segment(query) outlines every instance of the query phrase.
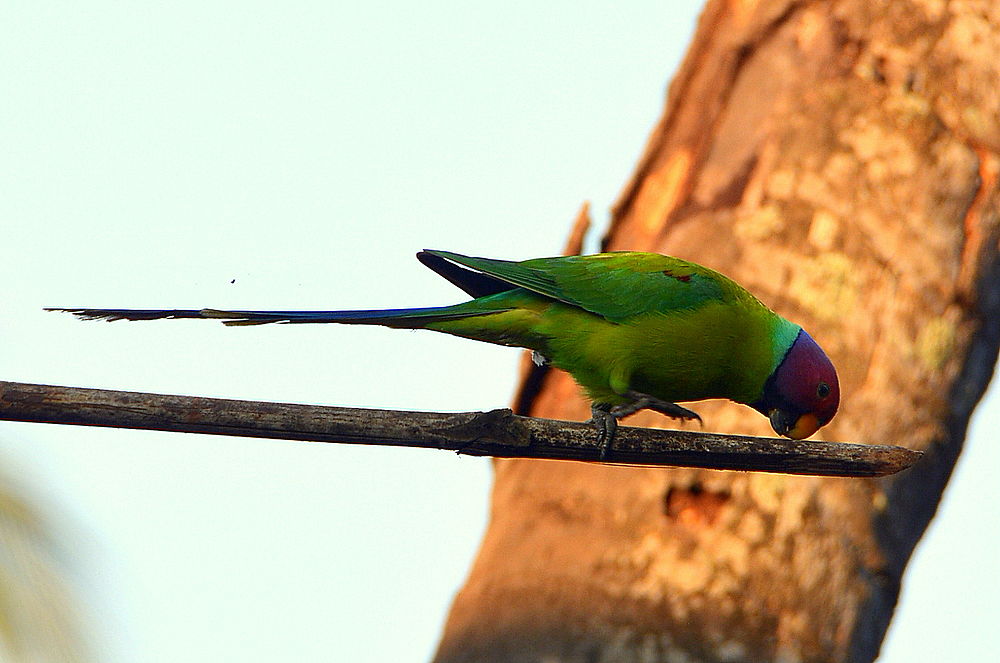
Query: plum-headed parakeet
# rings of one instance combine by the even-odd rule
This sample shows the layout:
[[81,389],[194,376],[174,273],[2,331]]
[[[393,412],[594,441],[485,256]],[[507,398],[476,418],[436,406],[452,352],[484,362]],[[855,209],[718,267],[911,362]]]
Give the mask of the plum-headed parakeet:
[[344,311],[274,311],[61,309],[89,319],[215,318],[230,326],[274,323],[327,323],[370,324],[409,329],[428,329],[487,342],[530,349],[554,366],[570,373],[591,399],[593,417],[605,448],[614,433],[617,419],[645,407],[683,420],[700,417],[675,403],[721,397],[752,407],[768,417],[776,433],[795,439],[806,438],[831,420],[839,406],[838,376],[829,358],[804,329],[771,311],[740,285],[716,271],[680,259],[652,253],[626,252],[535,259],[518,262],[464,256],[449,252],[427,250],[416,255],[420,261],[471,295],[474,299],[454,306],[407,309]]

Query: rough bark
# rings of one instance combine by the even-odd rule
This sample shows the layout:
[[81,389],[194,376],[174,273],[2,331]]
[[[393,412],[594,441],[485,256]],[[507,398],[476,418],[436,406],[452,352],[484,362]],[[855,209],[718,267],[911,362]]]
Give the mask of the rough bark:
[[[1000,6],[993,2],[840,0],[827,3],[766,0],[759,2],[709,2],[644,155],[615,208],[606,248],[652,250],[700,261],[737,279],[772,307],[811,330],[839,367],[844,397],[840,414],[820,435],[828,440],[886,441],[926,452],[918,466],[893,478],[846,480],[688,470],[629,469],[515,461],[497,461],[490,525],[466,584],[455,600],[436,661],[729,661],[871,661],[876,657],[896,601],[904,567],[935,510],[962,446],[969,416],[992,375],[1000,336],[1000,277],[997,174],[1000,163]],[[530,406],[531,415],[586,418],[587,407],[569,378],[554,371]],[[767,422],[737,405],[712,403],[697,406],[708,430],[760,434]],[[650,413],[634,420],[645,425],[671,424]]]
[[[448,450],[467,455],[555,460],[595,461],[603,456],[594,427],[588,424],[517,416],[510,409],[454,413],[420,412],[276,403],[31,384],[0,381],[0,420],[109,427],[318,442],[415,447]],[[794,443],[781,439],[642,428],[620,427],[612,444],[605,452],[602,463],[763,471],[826,476],[880,476],[905,470],[920,458],[922,453],[896,446],[861,445],[815,441]]]

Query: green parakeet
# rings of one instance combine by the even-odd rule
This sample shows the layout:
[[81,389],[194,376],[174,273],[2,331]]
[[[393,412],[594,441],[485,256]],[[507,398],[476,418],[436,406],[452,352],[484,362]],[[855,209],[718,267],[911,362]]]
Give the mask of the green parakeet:
[[647,407],[681,419],[700,418],[675,402],[722,398],[748,405],[768,417],[776,433],[798,440],[809,436],[832,419],[839,406],[839,382],[834,366],[816,342],[799,326],[774,313],[741,286],[714,270],[676,258],[652,253],[626,252],[535,259],[518,262],[464,256],[449,252],[427,250],[416,255],[421,262],[471,295],[473,300],[451,306],[409,309],[342,311],[230,311],[210,310],[48,309],[67,311],[88,319],[216,318],[231,326],[273,323],[336,323],[381,325],[395,328],[428,329],[496,344],[528,348],[552,365],[571,374],[591,400],[593,417],[604,446],[611,440],[618,418]]

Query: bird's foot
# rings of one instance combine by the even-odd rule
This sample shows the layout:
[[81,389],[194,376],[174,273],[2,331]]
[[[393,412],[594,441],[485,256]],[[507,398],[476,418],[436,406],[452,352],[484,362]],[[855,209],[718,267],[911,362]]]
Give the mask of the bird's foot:
[[[650,409],[675,419],[684,420],[697,420],[699,424],[703,424],[701,417],[695,412],[672,402],[664,401],[639,392],[629,391],[624,395],[633,399],[632,403],[616,407],[626,409],[625,414],[617,415],[619,418],[643,409]],[[616,412],[613,407],[612,413]]]
[[604,460],[614,438],[617,427],[617,416],[613,413],[613,409],[610,405],[601,403],[594,403],[591,407],[592,417],[590,421],[595,427],[598,433],[599,459]]
[[594,403],[591,407],[592,417],[590,421],[596,428],[598,432],[599,460],[604,460],[613,442],[619,419],[630,415],[643,409],[650,409],[676,419],[685,420],[696,420],[701,424],[703,419],[695,412],[671,402],[661,400],[639,392],[629,391],[623,395],[633,400],[624,404],[613,406],[603,403]]

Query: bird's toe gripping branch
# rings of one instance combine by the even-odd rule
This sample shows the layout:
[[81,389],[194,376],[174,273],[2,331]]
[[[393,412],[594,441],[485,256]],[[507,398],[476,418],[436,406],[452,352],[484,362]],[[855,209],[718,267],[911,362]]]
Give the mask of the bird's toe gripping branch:
[[612,442],[617,428],[617,416],[612,412],[613,408],[609,404],[599,403],[594,403],[591,407],[592,416],[590,422],[596,427],[598,434],[599,459],[604,460]]
[[[664,401],[648,395],[633,391],[629,391],[625,395],[633,399],[633,404],[618,407],[625,408],[630,408],[618,417],[633,413],[641,409],[650,409],[675,419],[684,420],[697,420],[699,424],[703,423],[701,417],[695,412],[672,402]],[[611,413],[615,413],[614,408]]]
[[643,409],[650,409],[673,418],[683,420],[696,420],[701,424],[703,419],[695,412],[671,402],[664,401],[639,392],[629,391],[625,395],[633,400],[629,403],[615,406],[601,403],[594,403],[591,407],[592,416],[591,421],[598,430],[599,459],[604,461],[613,441],[617,427],[618,419],[628,416]]

